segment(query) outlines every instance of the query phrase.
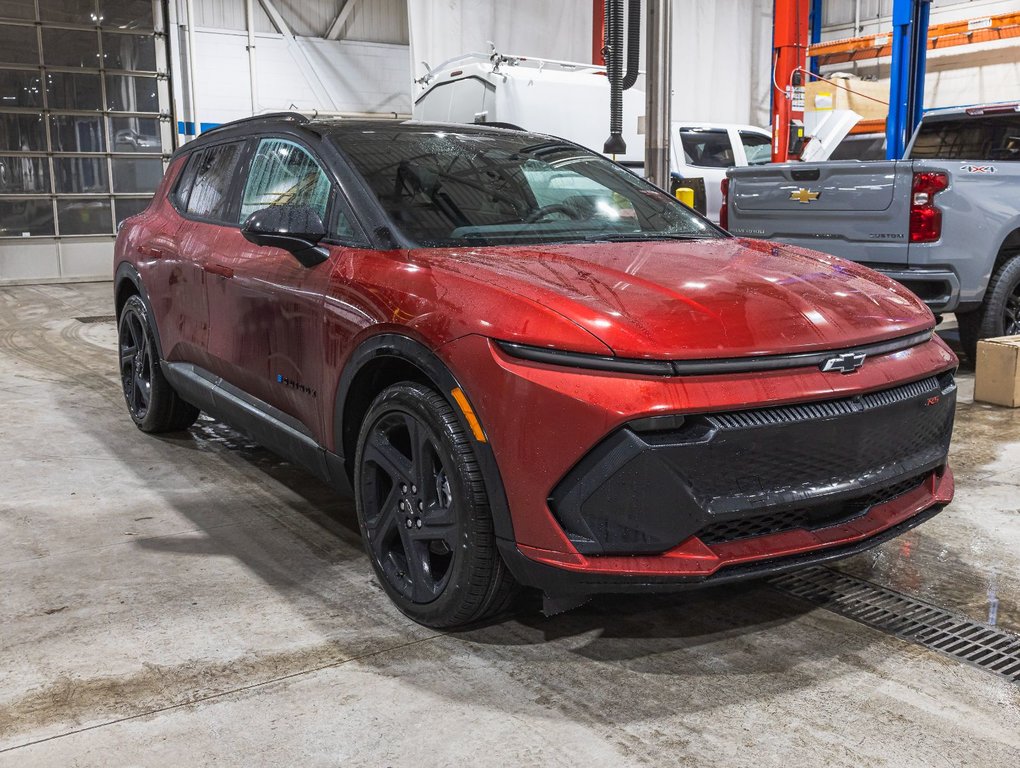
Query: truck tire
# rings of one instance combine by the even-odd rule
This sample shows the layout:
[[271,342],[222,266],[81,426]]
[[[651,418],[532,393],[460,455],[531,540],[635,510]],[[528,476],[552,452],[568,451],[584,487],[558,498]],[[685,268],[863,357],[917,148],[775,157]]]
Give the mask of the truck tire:
[[973,312],[958,315],[961,344],[968,358],[975,364],[977,342],[981,339],[1020,334],[1020,253],[1003,263],[992,276],[981,308]]

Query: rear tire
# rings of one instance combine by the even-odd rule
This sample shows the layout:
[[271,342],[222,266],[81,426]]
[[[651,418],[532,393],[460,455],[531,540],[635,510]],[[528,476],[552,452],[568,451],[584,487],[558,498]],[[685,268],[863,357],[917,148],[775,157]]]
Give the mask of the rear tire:
[[966,354],[971,361],[976,363],[976,343],[981,339],[1020,334],[1020,255],[1015,255],[1000,266],[993,275],[989,283],[982,307],[976,311],[958,315],[961,343]]
[[128,298],[123,307],[118,322],[118,350],[122,386],[129,413],[138,428],[149,433],[180,431],[194,423],[200,413],[199,409],[181,399],[164,377],[146,306],[139,296],[135,295]]
[[416,622],[435,628],[450,628],[484,620],[507,608],[515,592],[515,583],[497,549],[487,492],[471,441],[449,403],[435,390],[418,383],[404,382],[386,388],[372,403],[360,427],[355,460],[356,509],[365,545],[381,585],[400,610]]

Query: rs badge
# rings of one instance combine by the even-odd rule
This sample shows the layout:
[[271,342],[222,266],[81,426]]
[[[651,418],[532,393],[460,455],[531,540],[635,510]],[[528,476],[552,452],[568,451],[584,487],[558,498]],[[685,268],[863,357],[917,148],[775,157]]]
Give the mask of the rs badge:
[[843,374],[848,374],[853,372],[860,368],[865,361],[866,357],[865,353],[857,353],[847,352],[827,359],[821,363],[820,367],[823,372],[839,371]]

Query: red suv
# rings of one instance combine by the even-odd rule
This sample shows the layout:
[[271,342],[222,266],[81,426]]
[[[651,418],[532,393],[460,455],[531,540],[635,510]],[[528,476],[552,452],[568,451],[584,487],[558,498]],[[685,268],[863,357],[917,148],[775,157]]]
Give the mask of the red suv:
[[205,410],[355,497],[362,535],[381,584],[401,610],[424,625],[453,627],[499,612],[520,583],[564,600],[597,592],[667,590],[765,575],[858,552],[929,519],[953,498],[953,478],[946,461],[954,417],[956,357],[933,332],[934,317],[908,290],[864,267],[801,248],[731,237],[653,186],[596,153],[552,137],[490,127],[378,121],[321,121],[285,113],[231,123],[203,134],[177,152],[149,209],[124,223],[117,242],[115,284],[122,380],[131,417],[144,432],[181,430]]

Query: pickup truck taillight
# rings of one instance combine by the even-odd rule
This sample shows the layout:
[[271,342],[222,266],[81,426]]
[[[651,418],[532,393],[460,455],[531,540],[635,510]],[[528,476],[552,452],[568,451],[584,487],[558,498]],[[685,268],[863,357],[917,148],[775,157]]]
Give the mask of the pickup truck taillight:
[[940,239],[942,226],[942,212],[934,203],[935,194],[948,188],[948,175],[940,172],[914,172],[913,177],[910,213],[909,238],[912,243],[934,242]]
[[722,229],[728,230],[728,201],[729,179],[725,176],[720,183],[720,187],[722,196],[722,200],[719,213],[719,224]]

